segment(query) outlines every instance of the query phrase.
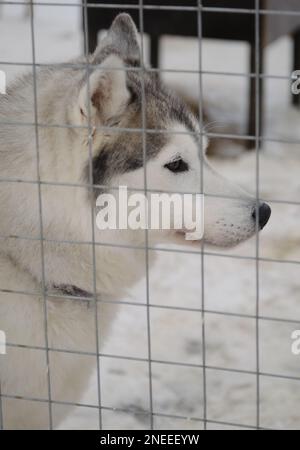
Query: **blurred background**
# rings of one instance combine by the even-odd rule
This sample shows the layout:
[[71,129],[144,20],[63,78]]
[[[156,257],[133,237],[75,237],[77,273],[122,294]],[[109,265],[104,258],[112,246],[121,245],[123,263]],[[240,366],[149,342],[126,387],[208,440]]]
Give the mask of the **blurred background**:
[[[204,259],[204,280],[201,279],[201,255],[158,251],[158,263],[150,274],[150,303],[154,305],[150,312],[152,360],[154,423],[156,429],[203,429],[203,354],[201,306],[203,293],[205,308],[206,392],[208,429],[225,429],[255,427],[257,418],[257,368],[260,373],[260,426],[268,428],[300,428],[300,357],[291,354],[292,332],[300,327],[300,110],[291,93],[292,71],[300,66],[300,48],[298,33],[300,29],[300,3],[293,1],[264,1],[261,8],[293,10],[299,15],[273,15],[277,22],[268,23],[266,14],[260,15],[260,57],[256,65],[251,54],[255,48],[255,14],[248,24],[241,22],[245,15],[240,14],[236,30],[228,21],[234,14],[219,11],[217,21],[207,12],[202,21],[203,33],[210,37],[199,40],[195,37],[180,34],[198,34],[197,11],[182,11],[171,21],[171,11],[164,11],[161,22],[152,21],[145,10],[145,25],[154,36],[144,35],[145,58],[166,71],[160,74],[165,82],[183,96],[198,114],[199,74],[190,72],[202,70],[203,109],[210,138],[209,157],[219,171],[255,195],[258,157],[260,197],[271,204],[273,212],[270,222],[260,236],[258,265],[256,259],[256,238],[229,251],[207,249]],[[103,428],[108,429],[147,429],[150,425],[149,417],[145,412],[149,411],[147,319],[146,308],[123,304],[109,340],[102,349],[102,354],[122,356],[123,360],[104,355],[100,360],[103,413]],[[66,62],[83,54],[85,45],[82,10],[79,0],[41,0],[34,7],[34,30],[36,63]],[[14,4],[0,4],[0,67],[7,75],[8,83],[25,71],[31,70],[32,56],[32,28],[30,7],[24,3]],[[61,428],[97,428],[97,409],[78,406]],[[262,74],[261,103],[255,106],[249,75],[260,68]],[[101,33],[101,9],[92,11],[89,48],[95,45],[95,27],[99,22],[99,37]],[[86,405],[97,405],[96,374],[82,403]],[[146,305],[145,281],[133,291],[129,301]],[[256,141],[249,135],[254,119],[254,132],[262,132],[261,149],[250,149]],[[145,5],[172,4],[194,7],[196,1],[168,2],[148,1]],[[220,2],[204,2],[206,6],[227,6],[231,3],[240,4],[251,9],[252,2]],[[255,127],[255,111],[261,111],[261,128]],[[256,308],[259,297],[259,343],[257,337]],[[106,14],[116,15],[119,10],[106,8]],[[259,361],[257,361],[257,343],[259,347]]]

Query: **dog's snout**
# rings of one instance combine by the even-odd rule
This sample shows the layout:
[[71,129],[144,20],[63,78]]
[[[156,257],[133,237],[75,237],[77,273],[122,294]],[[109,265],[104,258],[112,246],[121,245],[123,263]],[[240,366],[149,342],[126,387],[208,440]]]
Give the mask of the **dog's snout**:
[[[266,203],[262,203],[264,204],[261,204],[258,211],[259,213],[259,217],[258,221],[260,228],[261,229],[263,229],[265,227],[269,220],[271,215],[271,210],[270,206]],[[252,214],[252,216],[256,221],[257,213],[257,208],[255,207]]]

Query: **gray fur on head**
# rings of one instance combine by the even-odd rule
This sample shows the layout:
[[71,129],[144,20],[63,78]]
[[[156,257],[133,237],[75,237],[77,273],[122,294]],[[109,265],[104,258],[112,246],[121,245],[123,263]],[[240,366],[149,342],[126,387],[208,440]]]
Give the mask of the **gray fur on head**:
[[97,60],[104,49],[108,47],[117,51],[124,59],[135,60],[140,60],[140,49],[138,39],[138,32],[136,26],[131,17],[131,16],[125,13],[120,13],[116,18],[112,24],[108,32],[106,37],[101,41],[94,54],[94,60]]

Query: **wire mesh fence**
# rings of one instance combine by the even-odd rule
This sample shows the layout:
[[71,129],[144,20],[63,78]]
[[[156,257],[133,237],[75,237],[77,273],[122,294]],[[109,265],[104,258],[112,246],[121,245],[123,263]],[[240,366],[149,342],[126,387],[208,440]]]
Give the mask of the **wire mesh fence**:
[[[29,2],[32,55],[32,63],[0,60],[0,66],[18,66],[33,70],[34,107],[33,122],[1,121],[0,126],[15,127],[34,127],[35,133],[36,167],[37,179],[25,179],[13,177],[1,177],[0,182],[15,185],[31,185],[37,187],[39,216],[39,236],[13,235],[0,235],[0,242],[8,239],[40,243],[39,257],[42,277],[39,290],[32,292],[17,288],[13,290],[0,286],[0,293],[5,294],[43,298],[44,324],[44,345],[28,345],[21,342],[5,342],[8,350],[16,348],[41,351],[45,353],[47,372],[47,390],[45,398],[4,392],[0,385],[0,429],[5,429],[5,400],[28,401],[47,405],[50,429],[55,429],[54,406],[75,406],[92,409],[97,412],[98,429],[104,429],[103,412],[117,412],[137,416],[145,416],[149,421],[149,429],[155,429],[156,418],[178,419],[198,423],[205,429],[212,425],[251,429],[265,429],[261,422],[261,411],[262,377],[269,377],[274,379],[300,381],[300,377],[283,373],[267,372],[261,369],[260,360],[261,337],[260,328],[262,322],[300,324],[300,317],[285,318],[262,314],[260,306],[260,263],[267,263],[300,265],[298,260],[265,257],[261,255],[258,214],[256,218],[256,237],[255,254],[251,256],[211,250],[203,240],[199,248],[182,249],[165,246],[156,247],[151,244],[146,228],[143,245],[121,244],[113,242],[102,242],[95,239],[94,205],[90,208],[92,228],[90,241],[82,241],[45,236],[43,218],[47,206],[43,202],[43,187],[77,188],[92,193],[95,188],[104,189],[109,186],[93,183],[93,152],[92,143],[94,131],[114,133],[141,133],[144,174],[144,189],[132,189],[147,194],[156,190],[148,187],[147,172],[147,135],[171,133],[163,129],[155,129],[147,127],[144,74],[153,72],[160,75],[166,73],[189,74],[198,75],[199,95],[197,101],[200,131],[196,133],[189,131],[176,131],[175,134],[197,136],[199,145],[199,154],[203,154],[203,136],[213,139],[250,141],[255,148],[255,188],[257,209],[261,200],[260,180],[262,175],[260,169],[261,145],[267,143],[300,144],[296,138],[289,138],[268,136],[261,133],[261,82],[267,80],[281,80],[291,84],[293,80],[292,76],[268,74],[261,71],[261,26],[265,17],[300,17],[300,7],[283,3],[278,8],[278,2],[268,4],[259,0],[254,0],[252,8],[219,6],[209,6],[201,0],[179,4],[175,1],[173,5],[155,4],[141,0],[129,4],[109,2],[90,3],[85,0],[81,3],[45,2]],[[89,58],[89,37],[88,10],[116,10],[137,11],[139,19],[138,26],[141,38],[141,66],[113,70],[122,70],[140,73],[142,82],[142,128],[94,125],[91,120],[91,112],[89,108],[87,125],[78,125],[63,123],[40,123],[38,107],[37,72],[40,68],[85,70],[88,80],[91,69]],[[44,248],[46,243],[82,246],[91,246],[93,279],[91,295],[87,298],[84,292],[64,292],[64,300],[75,300],[94,304],[95,350],[91,351],[63,348],[51,345],[48,332],[49,300],[62,297],[61,293],[54,292],[48,287]],[[197,30],[199,66],[197,70],[147,67],[144,38],[144,15],[150,11],[169,11],[188,12],[197,16]],[[254,19],[255,70],[245,73],[206,70],[203,66],[202,50],[203,36],[203,13],[251,15]],[[203,79],[205,75],[225,77],[239,77],[255,81],[255,131],[253,135],[245,134],[206,132],[204,125],[204,104]],[[61,7],[80,9],[84,22],[85,62],[77,62],[52,64],[36,62],[35,9],[37,7],[57,7],[57,15]],[[207,257],[245,261],[252,261],[255,265],[255,314],[245,314],[207,308],[205,285],[206,281],[205,266]],[[149,273],[149,253],[154,251],[174,255],[182,254],[199,257],[200,262],[200,283],[197,307],[158,304],[152,301],[150,295],[151,281]],[[45,180],[40,172],[40,132],[44,129],[86,129],[89,137],[88,168],[89,182],[62,182]],[[145,255],[145,303],[103,298],[98,294],[97,275],[96,251],[97,247],[103,247],[124,250],[142,250]],[[232,368],[213,365],[207,362],[206,328],[206,315],[241,318],[251,320],[255,328],[255,370]],[[201,315],[201,329],[198,330],[201,342],[201,363],[161,360],[153,356],[152,345],[151,314],[153,310],[175,311],[180,313],[189,312]],[[145,309],[147,333],[147,357],[140,357],[102,352],[101,332],[98,321],[98,309],[100,304],[125,305]],[[199,369],[203,375],[199,378],[202,394],[202,414],[197,417],[156,411],[154,398],[153,365]],[[255,376],[255,423],[242,423],[211,418],[208,411],[208,379],[213,370],[221,375],[229,373]],[[147,364],[147,387],[150,408],[140,410],[111,406],[103,402],[102,373],[102,362],[105,358]],[[97,371],[97,398],[95,404],[77,403],[55,398],[53,394],[52,371],[50,362],[53,352],[94,358]],[[207,196],[218,197],[205,191],[205,178],[202,158],[200,158],[199,192]],[[283,204],[299,206],[300,202],[295,200],[270,198],[269,202],[274,205]],[[23,2],[3,1],[2,5],[23,5]],[[108,189],[120,189],[117,184]],[[224,193],[220,198],[232,198]]]

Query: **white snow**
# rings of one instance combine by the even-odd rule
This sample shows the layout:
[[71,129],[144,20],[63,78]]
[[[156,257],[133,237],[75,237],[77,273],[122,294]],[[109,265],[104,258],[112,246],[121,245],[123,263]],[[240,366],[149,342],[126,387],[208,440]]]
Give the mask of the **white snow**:
[[[206,382],[207,416],[210,421],[229,422],[251,426],[256,425],[256,321],[252,318],[215,314],[221,312],[254,316],[256,309],[256,262],[252,259],[228,258],[229,255],[255,257],[256,243],[254,239],[234,250],[218,252],[219,256],[204,256],[204,297],[206,310],[211,311],[205,315],[206,353]],[[299,206],[286,203],[272,203],[273,213],[271,221],[260,237],[260,257],[268,259],[275,259],[283,262],[259,262],[259,303],[261,316],[298,321],[294,323],[263,320],[259,322],[260,373],[300,377],[300,358],[291,353],[291,333],[300,327],[300,279]],[[153,408],[154,412],[186,417],[179,419],[154,416],[155,429],[201,429],[204,424],[187,418],[203,418],[203,370],[196,365],[202,365],[202,329],[201,312],[151,308],[150,315],[152,360],[185,363],[181,366],[152,363],[153,391]],[[200,309],[202,300],[200,255],[159,252],[158,264],[150,274],[150,300],[152,304]],[[35,22],[36,62],[66,61],[81,53],[80,7],[36,7]],[[102,399],[103,406],[139,412],[149,411],[149,367],[147,362],[102,357],[100,362]],[[300,156],[299,145],[267,142],[260,154],[260,195],[267,200],[299,201],[300,187]],[[203,88],[207,109],[213,121],[221,122],[223,126],[214,131],[244,132],[246,123],[247,83],[245,78],[205,75]],[[262,375],[260,379],[260,423],[262,427],[283,428],[300,428],[300,381]],[[147,359],[148,353],[146,308],[123,305],[114,326],[111,336],[102,349],[102,353]],[[300,112],[290,106],[290,84],[288,80],[268,80],[265,84],[266,137],[283,140],[300,139]],[[0,24],[0,62],[32,62],[30,20],[24,17],[24,7],[2,6]],[[256,152],[247,153],[236,143],[222,141],[221,155],[240,154],[235,158],[215,158],[214,163],[220,171],[255,193],[256,182]],[[203,41],[203,70],[247,72],[247,49],[244,44],[212,41]],[[197,40],[164,38],[162,68],[199,69]],[[266,53],[266,73],[289,76],[291,71],[291,43],[289,38],[284,38],[269,47]],[[133,429],[150,427],[148,415],[124,413],[103,409],[103,425],[105,429],[121,428]],[[96,409],[78,407],[61,428],[96,428],[98,418]],[[198,75],[169,74],[165,78],[187,96],[196,100],[199,83]],[[127,300],[145,304],[146,299],[144,280]],[[27,67],[0,64],[0,69],[6,71],[9,81]],[[83,402],[95,404],[97,397],[95,376]],[[213,370],[217,367],[247,371],[252,373],[235,373]],[[230,428],[232,427],[209,422],[209,429]]]

